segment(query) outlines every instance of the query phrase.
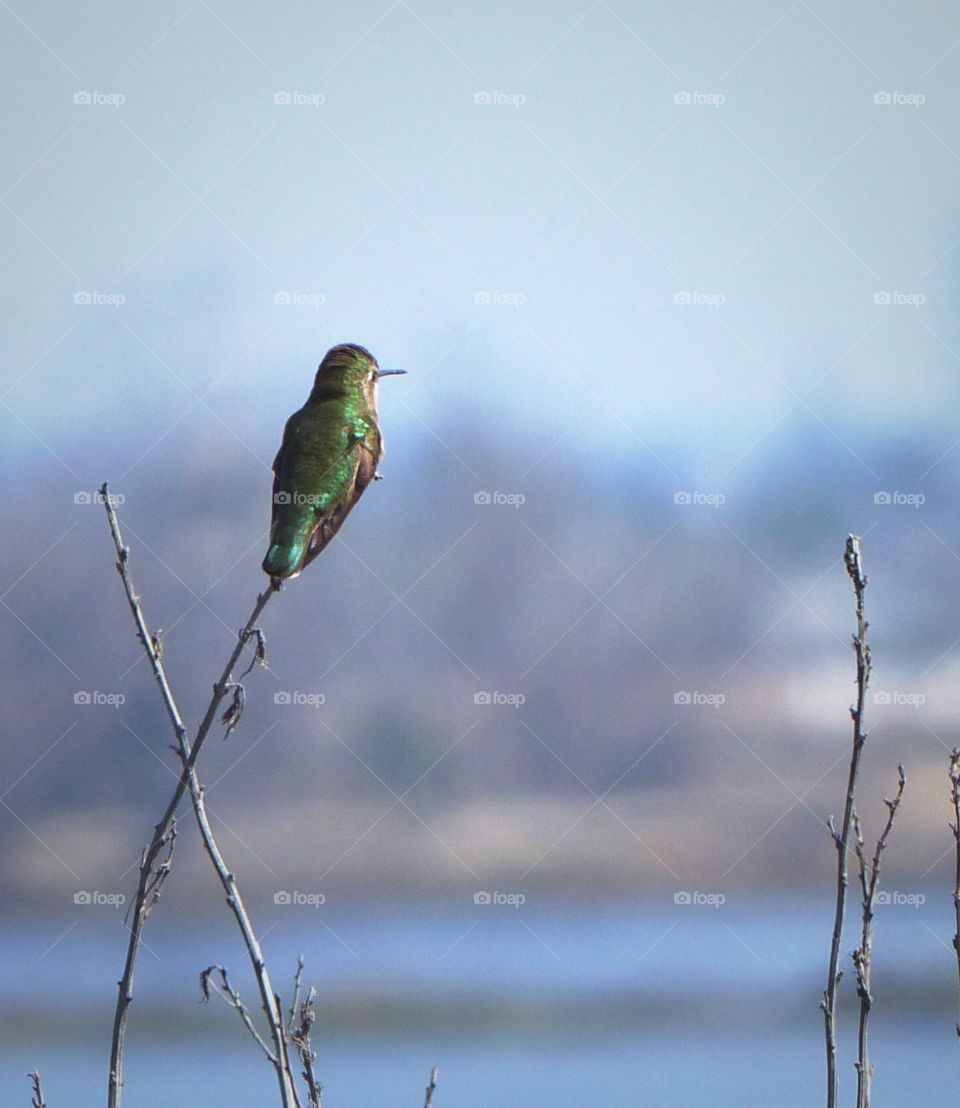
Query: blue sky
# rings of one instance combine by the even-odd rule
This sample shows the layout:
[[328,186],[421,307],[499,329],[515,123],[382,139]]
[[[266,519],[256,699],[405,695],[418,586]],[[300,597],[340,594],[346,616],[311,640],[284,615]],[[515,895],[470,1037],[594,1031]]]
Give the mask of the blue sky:
[[[532,436],[568,435],[589,450],[609,435],[629,434],[669,451],[669,465],[683,480],[720,478],[772,430],[806,414],[839,434],[922,434],[950,445],[944,414],[956,404],[958,334],[953,307],[960,153],[951,47],[958,21],[936,9],[850,7],[739,5],[734,17],[702,5],[414,8],[401,1],[331,13],[292,5],[278,18],[250,5],[185,5],[176,13],[132,5],[101,19],[49,6],[31,15],[28,29],[6,10],[9,96],[4,142],[11,151],[0,218],[7,257],[5,431],[26,447],[124,420],[167,429],[200,392],[226,426],[264,456],[324,348],[343,338],[366,342],[386,363],[414,369],[391,422],[436,425],[463,413]],[[104,303],[74,304],[76,293],[100,294]]]

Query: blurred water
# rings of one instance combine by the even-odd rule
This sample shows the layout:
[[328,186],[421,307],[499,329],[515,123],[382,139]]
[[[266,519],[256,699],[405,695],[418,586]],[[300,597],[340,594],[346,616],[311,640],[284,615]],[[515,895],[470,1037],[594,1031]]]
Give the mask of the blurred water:
[[[752,899],[711,908],[669,904],[525,904],[518,908],[431,903],[332,907],[323,921],[302,911],[269,931],[265,944],[279,988],[301,948],[309,954],[307,977],[320,985],[320,1024],[314,1041],[328,1106],[417,1103],[431,1065],[441,1066],[440,1103],[463,1108],[498,1103],[525,1105],[806,1105],[819,1102],[822,1080],[821,1018],[817,1007],[830,922],[829,899]],[[225,1008],[197,1004],[196,973],[217,951],[250,1001],[254,995],[240,951],[222,920],[190,919],[179,913],[149,930],[130,1027],[127,1103],[130,1108],[178,1104],[257,1106],[272,1103],[271,1073]],[[28,924],[8,922],[0,936],[8,953],[0,1010],[7,1043],[0,1073],[3,1103],[11,1103],[27,1070],[39,1065],[51,1106],[101,1104],[115,978],[121,962],[123,934],[116,921],[82,921],[49,952],[43,919]],[[877,1069],[875,1106],[947,1104],[956,1073],[954,965],[951,961],[949,900],[930,897],[920,906],[878,908],[873,1049]],[[853,1010],[847,1007],[841,1071],[852,1078]],[[71,1008],[58,1007],[59,995],[71,996]],[[845,939],[845,951],[855,942],[855,927]]]
[[[504,1042],[471,1044],[434,1038],[374,1043],[336,1042],[322,1065],[326,1108],[363,1108],[380,1105],[420,1105],[431,1062],[440,1061],[440,1082],[433,1104],[470,1108],[501,1104],[546,1108],[603,1105],[630,1108],[647,1104],[665,1108],[769,1108],[807,1108],[822,1101],[821,1057],[816,1036],[785,1035],[760,1039],[729,1034],[704,1036],[658,1035],[639,1041],[629,1037],[585,1044],[572,1038],[552,1045]],[[130,1108],[163,1108],[201,1104],[214,1108],[262,1108],[276,1101],[270,1075],[251,1051],[241,1043],[211,1050],[187,1043],[174,1054],[140,1046],[130,1051],[125,1104]],[[899,1108],[908,1103],[931,1108],[955,1104],[956,1046],[947,1036],[937,1040],[927,1027],[905,1024],[874,1037],[877,1066],[873,1103],[876,1108]],[[43,1083],[51,1105],[91,1105],[103,1102],[105,1065],[85,1052],[49,1048]],[[3,1065],[4,1103],[9,1103],[28,1062],[18,1053]],[[843,1094],[851,1102],[852,1071]]]

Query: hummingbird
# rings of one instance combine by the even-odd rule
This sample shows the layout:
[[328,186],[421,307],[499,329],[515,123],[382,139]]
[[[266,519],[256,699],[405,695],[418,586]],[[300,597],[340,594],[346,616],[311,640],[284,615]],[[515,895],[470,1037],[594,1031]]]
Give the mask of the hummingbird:
[[296,577],[332,539],[370,482],[380,477],[377,466],[384,453],[376,406],[379,378],[407,372],[403,370],[382,370],[368,349],[347,342],[330,348],[318,367],[312,391],[303,407],[286,421],[281,445],[272,466],[274,476],[269,546],[261,568],[275,581]]

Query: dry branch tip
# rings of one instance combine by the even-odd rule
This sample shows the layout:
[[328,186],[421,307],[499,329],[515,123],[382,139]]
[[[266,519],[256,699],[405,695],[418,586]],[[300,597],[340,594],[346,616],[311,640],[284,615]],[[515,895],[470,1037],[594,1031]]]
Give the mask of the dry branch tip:
[[39,1071],[34,1071],[26,1075],[30,1078],[32,1085],[32,1108],[47,1108],[42,1092]]

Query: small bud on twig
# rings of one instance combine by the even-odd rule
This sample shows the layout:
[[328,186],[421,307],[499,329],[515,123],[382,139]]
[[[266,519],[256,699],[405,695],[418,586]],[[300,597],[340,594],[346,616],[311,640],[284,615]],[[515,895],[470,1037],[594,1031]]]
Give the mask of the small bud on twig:
[[227,739],[240,720],[245,706],[245,691],[242,684],[236,683],[228,686],[228,689],[232,689],[232,697],[231,702],[221,717],[221,722],[227,726],[223,739]]

